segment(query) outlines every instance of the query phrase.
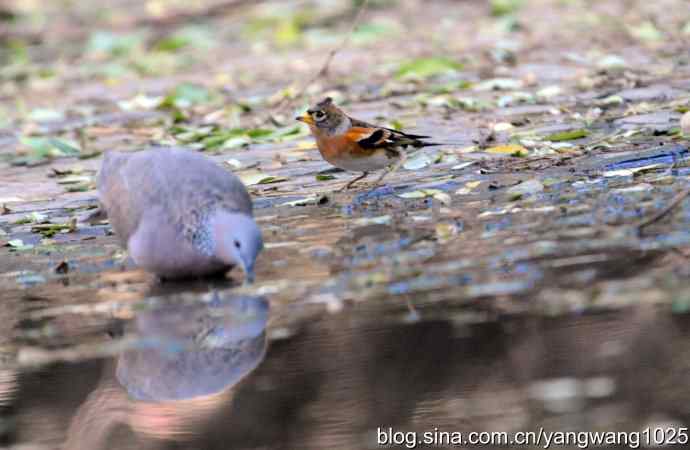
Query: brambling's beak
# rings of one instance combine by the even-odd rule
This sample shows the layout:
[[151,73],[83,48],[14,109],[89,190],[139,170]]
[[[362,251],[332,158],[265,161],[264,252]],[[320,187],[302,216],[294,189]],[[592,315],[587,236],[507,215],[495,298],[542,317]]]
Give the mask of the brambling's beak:
[[306,113],[303,114],[303,115],[296,118],[297,121],[300,121],[305,123],[309,125],[314,125],[314,121],[310,114]]

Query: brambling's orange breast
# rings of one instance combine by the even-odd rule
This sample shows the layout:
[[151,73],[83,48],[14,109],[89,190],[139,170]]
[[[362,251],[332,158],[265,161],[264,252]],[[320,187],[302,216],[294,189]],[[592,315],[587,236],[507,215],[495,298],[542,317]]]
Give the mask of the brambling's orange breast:
[[345,170],[354,171],[363,171],[376,170],[388,166],[393,162],[384,149],[366,149],[361,147],[358,143],[348,139],[346,135],[324,137],[316,138],[318,148],[323,158],[328,162],[334,166]]
[[323,158],[330,162],[342,159],[365,158],[372,155],[373,151],[365,149],[360,146],[355,142],[348,139],[346,135],[339,135],[337,136],[324,136],[317,139],[317,146]]

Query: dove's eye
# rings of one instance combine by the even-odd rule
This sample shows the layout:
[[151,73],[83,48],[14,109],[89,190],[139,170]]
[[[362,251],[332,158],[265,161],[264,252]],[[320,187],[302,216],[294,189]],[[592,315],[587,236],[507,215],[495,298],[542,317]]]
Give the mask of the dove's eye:
[[313,114],[314,119],[317,121],[321,121],[325,119],[326,118],[326,114],[322,111],[318,110],[320,111],[315,111]]

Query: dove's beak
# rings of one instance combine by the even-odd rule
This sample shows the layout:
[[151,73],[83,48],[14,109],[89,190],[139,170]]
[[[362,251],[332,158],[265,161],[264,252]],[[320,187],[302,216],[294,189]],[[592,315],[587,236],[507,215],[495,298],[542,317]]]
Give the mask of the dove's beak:
[[242,268],[245,276],[244,277],[244,284],[253,284],[255,280],[254,264],[250,264],[252,265],[246,264],[243,260],[242,264]]

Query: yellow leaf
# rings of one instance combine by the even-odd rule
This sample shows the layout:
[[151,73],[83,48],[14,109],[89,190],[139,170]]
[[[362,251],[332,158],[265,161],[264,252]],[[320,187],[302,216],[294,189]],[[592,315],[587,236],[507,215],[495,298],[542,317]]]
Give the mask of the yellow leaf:
[[316,147],[315,142],[311,140],[309,141],[302,141],[297,144],[297,148],[301,150],[315,149]]
[[456,224],[452,223],[438,223],[435,228],[436,228],[436,235],[439,241],[444,242],[448,241],[454,235],[458,234],[458,228]]
[[505,154],[515,156],[526,156],[530,153],[526,148],[520,145],[512,144],[503,145],[492,147],[486,150],[487,153],[498,154]]

